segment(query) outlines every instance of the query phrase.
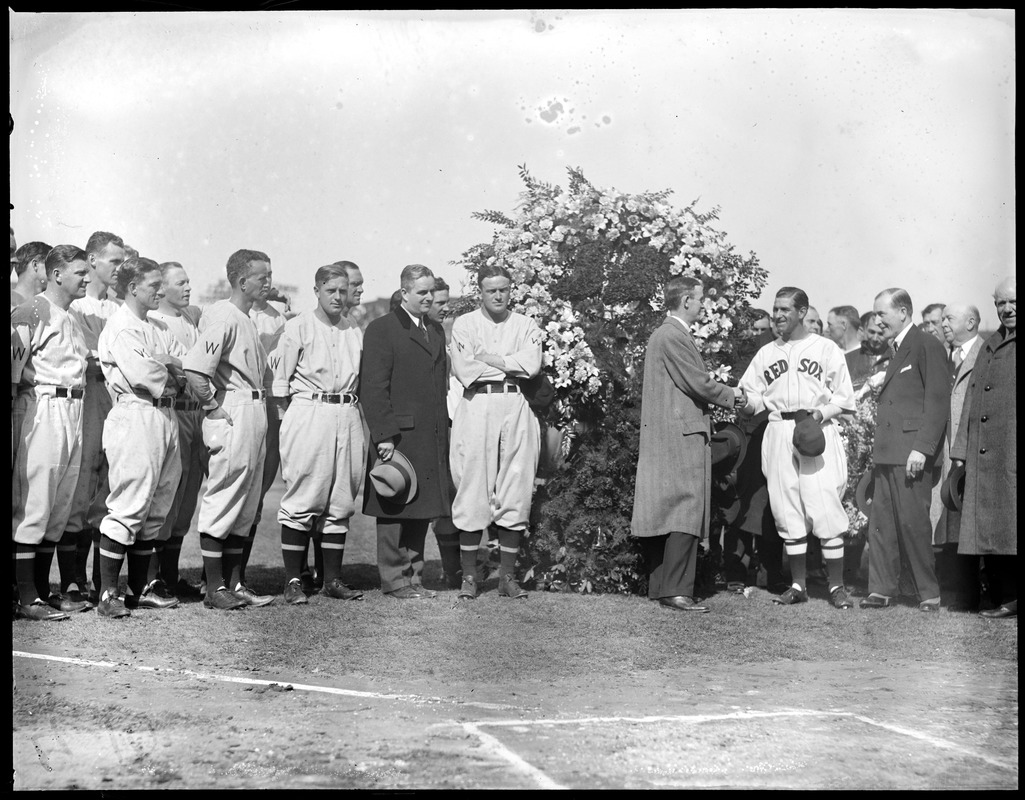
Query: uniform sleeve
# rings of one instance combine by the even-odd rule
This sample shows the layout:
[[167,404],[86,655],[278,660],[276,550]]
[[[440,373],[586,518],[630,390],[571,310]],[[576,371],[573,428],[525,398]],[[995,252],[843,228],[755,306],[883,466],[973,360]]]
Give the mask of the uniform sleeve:
[[271,396],[285,398],[289,396],[289,386],[302,352],[302,346],[299,340],[299,331],[298,326],[288,322],[278,340],[277,347],[267,358],[272,371],[273,377],[271,388]]
[[394,361],[394,353],[387,332],[383,326],[388,318],[382,318],[382,323],[377,325],[371,323],[364,335],[359,388],[360,404],[363,409],[372,442],[376,444],[398,436],[400,430],[390,398],[391,378]]
[[202,374],[212,379],[215,375],[226,345],[227,335],[227,326],[222,323],[218,323],[201,330],[198,339],[183,359],[183,368],[187,370]]
[[748,401],[744,412],[753,415],[758,414],[765,410],[764,393],[767,387],[761,363],[760,350],[749,364],[742,377],[739,384],[746,394]]
[[20,383],[23,370],[28,354],[28,349],[21,335],[16,327],[12,323],[11,330],[11,349],[12,353],[11,364],[11,383],[15,386]]
[[678,388],[692,398],[708,404],[712,404],[730,408],[734,406],[734,396],[731,389],[710,377],[694,343],[683,339],[674,338],[664,350],[664,362],[671,379]]
[[505,377],[505,372],[475,359],[476,348],[474,327],[469,316],[465,316],[455,319],[452,330],[452,339],[450,348],[452,367],[452,372],[464,387],[468,387],[472,384],[479,381],[502,381]]
[[951,377],[942,345],[931,337],[924,339],[921,366],[924,385],[923,419],[912,449],[931,457],[938,453],[943,439],[949,414],[949,403],[951,384]]
[[529,318],[525,318],[523,334],[520,338],[524,345],[517,351],[504,357],[508,373],[516,377],[529,378],[536,376],[540,371],[542,363],[542,348],[541,331],[535,322]]
[[109,338],[101,334],[98,353],[103,371],[109,383],[114,383],[107,371],[111,365],[116,367],[131,387],[147,392],[155,398],[162,397],[168,387],[169,375],[167,367],[155,358],[151,347],[137,331],[126,327]]
[[836,347],[830,351],[829,370],[825,376],[831,395],[829,399],[820,409],[824,421],[831,419],[845,413],[854,413],[856,406],[853,387],[847,365],[846,356]]

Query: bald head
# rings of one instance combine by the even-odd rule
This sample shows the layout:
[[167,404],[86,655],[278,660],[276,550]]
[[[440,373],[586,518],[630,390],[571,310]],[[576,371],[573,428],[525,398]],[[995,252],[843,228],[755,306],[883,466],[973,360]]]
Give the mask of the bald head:
[[976,336],[981,319],[979,311],[975,306],[967,304],[949,304],[942,309],[940,327],[944,340],[948,345],[959,346]]
[[1012,276],[1005,279],[998,284],[994,292],[994,302],[1001,325],[1009,331],[1014,331],[1016,326],[1016,279]]

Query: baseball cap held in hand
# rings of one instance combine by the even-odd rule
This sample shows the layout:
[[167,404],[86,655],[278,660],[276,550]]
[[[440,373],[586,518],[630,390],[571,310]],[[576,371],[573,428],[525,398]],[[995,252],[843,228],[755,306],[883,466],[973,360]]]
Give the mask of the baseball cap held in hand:
[[793,445],[801,455],[808,457],[816,457],[822,455],[825,449],[825,437],[821,427],[810,412],[806,412],[806,415],[799,419],[795,426],[793,436]]

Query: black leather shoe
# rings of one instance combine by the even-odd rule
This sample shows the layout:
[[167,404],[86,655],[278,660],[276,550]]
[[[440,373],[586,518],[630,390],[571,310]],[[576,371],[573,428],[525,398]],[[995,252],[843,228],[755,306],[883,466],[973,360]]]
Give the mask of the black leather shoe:
[[302,587],[302,579],[293,578],[285,585],[283,593],[283,600],[285,604],[293,605],[308,604],[308,597]]
[[232,610],[246,607],[246,603],[223,586],[218,589],[207,594],[204,598],[203,605],[208,608],[220,610]]
[[179,577],[172,594],[181,599],[188,599],[197,600],[203,597],[204,593],[198,585],[194,585],[190,583],[183,577]]
[[84,602],[88,604],[89,608],[93,608],[98,604],[91,601],[88,593],[85,593],[77,589],[69,589],[64,595],[73,602]]
[[39,621],[57,621],[70,619],[70,614],[54,608],[41,600],[37,600],[32,603],[27,605],[19,604],[15,606],[15,614],[18,618]]
[[132,610],[143,608],[160,610],[173,608],[179,606],[179,600],[175,597],[162,596],[159,592],[160,588],[166,589],[161,582],[153,581],[145,587],[141,595],[125,595],[125,607]]
[[808,603],[808,596],[806,591],[796,588],[792,585],[787,590],[780,595],[772,598],[772,602],[777,604],[786,605],[804,603]]
[[130,616],[130,612],[123,601],[116,595],[112,593],[101,598],[97,608],[97,614],[104,617],[113,618],[124,618]]
[[50,595],[46,602],[54,609],[70,614],[86,611],[95,607],[84,597],[75,601],[69,594],[55,594]]
[[426,599],[431,599],[436,598],[437,592],[425,588],[422,584],[417,583],[415,584],[411,584],[414,590],[420,594]]
[[920,612],[934,613],[940,610],[940,601],[924,601],[919,603],[918,608]]
[[699,613],[709,613],[709,608],[696,602],[692,597],[684,596],[660,597],[658,601],[661,606],[678,610]]
[[979,612],[979,616],[991,619],[1013,617],[1017,616],[1017,601],[1012,601],[994,609],[985,610]]
[[456,573],[446,573],[444,578],[447,588],[452,589],[460,589],[462,584],[462,575],[461,571]]
[[[345,600],[361,600],[364,592],[350,588],[338,577],[324,584],[323,594],[328,597]],[[420,587],[417,587],[418,592]]]
[[404,586],[392,591],[385,592],[385,595],[395,599],[402,600],[423,599],[423,596],[411,586]]
[[313,573],[308,571],[301,573],[299,580],[302,593],[307,596],[314,594],[317,590],[315,585]]
[[890,598],[875,594],[870,594],[870,595],[861,600],[858,606],[863,609],[878,609],[891,607],[891,602]]
[[521,588],[513,575],[502,575],[499,581],[498,596],[510,597],[516,599],[524,599],[528,597],[527,591]]
[[253,592],[243,584],[239,584],[237,588],[231,592],[248,606],[255,607],[260,607],[268,605],[274,602],[275,598],[273,595],[258,595]]
[[478,595],[478,591],[476,579],[472,576],[463,576],[460,589],[457,599],[464,600],[475,600]]

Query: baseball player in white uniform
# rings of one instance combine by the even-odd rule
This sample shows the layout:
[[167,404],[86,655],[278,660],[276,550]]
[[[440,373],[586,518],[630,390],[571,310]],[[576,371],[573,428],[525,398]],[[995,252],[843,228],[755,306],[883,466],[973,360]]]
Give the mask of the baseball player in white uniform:
[[[86,253],[73,245],[60,245],[52,249],[46,259],[48,282],[46,290],[12,312],[12,328],[26,348],[20,378],[21,384],[30,388],[22,427],[14,435],[21,440],[12,485],[12,523],[19,601],[15,611],[19,617],[36,620],[67,619],[68,613],[93,607],[86,599],[50,594],[49,575],[56,544],[64,535],[80,467],[87,348],[82,331],[67,310],[74,299],[83,297],[91,277]],[[57,558],[62,583],[73,583],[76,576],[75,552],[64,552]]]
[[[179,570],[180,554],[184,538],[189,530],[197,507],[202,483],[207,471],[208,454],[202,438],[202,425],[204,414],[197,399],[188,392],[176,396],[174,409],[177,414],[182,472],[171,508],[154,545],[159,563],[159,577],[168,591],[179,598],[198,598],[202,596],[200,590],[181,577]],[[157,309],[149,312],[149,318],[156,327],[173,340],[187,353],[199,339],[200,308],[190,305],[191,289],[188,274],[179,262],[164,262],[160,267],[163,278],[163,296]]]
[[466,389],[452,419],[450,465],[456,492],[452,505],[452,524],[459,530],[463,578],[459,598],[472,599],[477,596],[476,555],[484,530],[495,524],[499,535],[500,559],[499,595],[520,598],[527,596],[515,579],[515,564],[523,532],[527,525],[540,448],[540,425],[522,392],[518,380],[536,376],[542,367],[542,337],[535,321],[508,308],[512,284],[510,272],[500,267],[483,267],[477,275],[483,303],[478,311],[458,316],[452,327],[451,342],[452,372]]
[[[93,552],[91,601],[97,602],[99,587],[99,525],[106,512],[105,502],[109,489],[107,481],[108,464],[102,449],[102,434],[105,420],[112,407],[112,398],[104,382],[104,376],[97,358],[98,338],[106,322],[120,306],[108,297],[108,289],[114,286],[117,270],[126,258],[125,245],[121,238],[109,232],[98,231],[91,235],[86,246],[91,272],[91,280],[86,296],[73,302],[70,311],[84,332],[89,354],[83,410],[83,438],[81,467],[65,538],[58,546],[58,552],[67,548],[77,548],[77,582],[81,591],[86,591],[86,569],[90,547]],[[62,592],[74,591],[62,585]]]
[[[97,613],[112,618],[127,617],[134,608],[166,609],[178,605],[178,600],[165,591],[158,591],[158,580],[152,579],[154,558],[154,545],[174,499],[181,474],[178,422],[173,403],[186,382],[179,358],[186,352],[176,341],[166,336],[148,318],[148,312],[156,309],[162,296],[163,277],[157,262],[135,256],[125,261],[118,270],[117,285],[125,301],[107,322],[99,338],[98,356],[107,384],[115,399],[103,433],[103,446],[108,459],[110,492],[106,504],[108,510],[100,526],[100,598]],[[119,574],[127,554],[128,590],[124,601],[119,597]]]
[[[841,609],[853,607],[843,584],[843,537],[850,523],[841,501],[848,481],[845,448],[834,418],[855,409],[854,394],[844,355],[833,341],[805,330],[803,322],[810,303],[805,292],[791,286],[778,290],[772,309],[778,339],[758,350],[739,383],[749,398],[741,413],[751,415],[770,410],[762,447],[762,470],[766,476],[772,513],[785,546],[792,575],[792,586],[773,601],[784,605],[806,602],[806,555],[809,532],[819,537],[827,570],[831,603]],[[811,434],[824,437],[824,450],[817,456],[803,455],[795,444],[795,428],[800,425],[813,426]]]
[[270,261],[264,252],[242,249],[232,254],[227,263],[227,276],[232,289],[231,297],[205,308],[200,323],[200,338],[182,361],[193,393],[199,399],[206,414],[203,424],[203,438],[209,452],[209,473],[206,490],[200,504],[198,526],[207,584],[204,606],[224,610],[249,606],[262,606],[273,602],[273,596],[254,594],[241,580],[242,556],[260,497],[267,424],[265,403],[271,377],[258,333],[248,313],[255,300],[266,296],[270,286]]
[[360,599],[363,593],[346,586],[340,578],[347,532],[362,478],[366,455],[364,431],[356,393],[362,349],[362,330],[345,317],[348,276],[344,268],[334,264],[318,268],[314,282],[318,306],[287,321],[271,360],[274,365],[274,403],[285,408],[280,438],[282,472],[286,487],[278,514],[286,582],[284,597],[286,604],[307,603],[300,579],[309,538],[321,530],[324,571],[323,594],[338,599]]

